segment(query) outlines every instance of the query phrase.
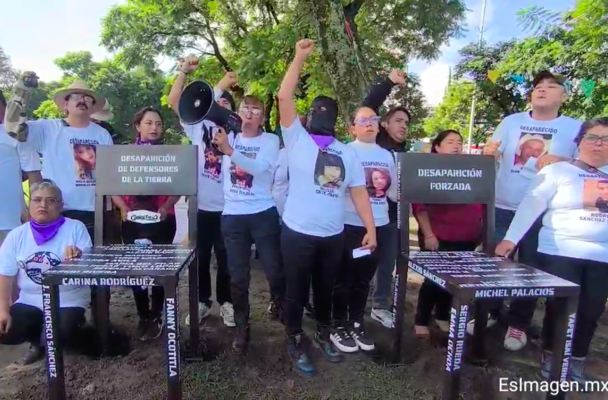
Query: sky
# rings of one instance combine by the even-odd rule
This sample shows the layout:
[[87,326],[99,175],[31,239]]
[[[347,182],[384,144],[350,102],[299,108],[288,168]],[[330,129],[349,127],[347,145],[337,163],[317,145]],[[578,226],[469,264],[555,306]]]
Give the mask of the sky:
[[[0,36],[0,46],[11,59],[14,68],[21,70],[33,70],[45,81],[57,80],[61,78],[61,71],[54,65],[54,60],[71,51],[87,50],[91,52],[95,60],[101,60],[112,55],[100,46],[101,20],[112,6],[125,2],[125,0],[36,0],[22,1],[0,0],[0,8],[3,16],[3,32],[11,32]],[[481,19],[483,0],[466,0],[468,10],[466,21],[467,32],[463,37],[452,40],[441,47],[441,56],[437,59],[429,62],[422,60],[412,60],[408,65],[408,71],[419,74],[421,81],[421,88],[429,105],[435,106],[441,102],[448,80],[450,67],[458,63],[458,50],[468,44],[479,40],[479,30]],[[526,36],[517,22],[516,11],[534,4],[553,10],[564,10],[573,6],[575,0],[486,0],[484,39],[490,43],[494,43],[512,38]],[[173,63],[169,60],[164,65]]]

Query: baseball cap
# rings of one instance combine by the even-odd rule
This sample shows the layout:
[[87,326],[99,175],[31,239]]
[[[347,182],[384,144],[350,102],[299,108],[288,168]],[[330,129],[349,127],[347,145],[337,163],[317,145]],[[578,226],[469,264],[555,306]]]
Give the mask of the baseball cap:
[[532,87],[534,88],[543,81],[549,79],[554,81],[558,84],[566,88],[565,83],[567,79],[566,77],[560,74],[555,74],[547,70],[543,70],[545,71],[541,71],[535,75],[532,83]]

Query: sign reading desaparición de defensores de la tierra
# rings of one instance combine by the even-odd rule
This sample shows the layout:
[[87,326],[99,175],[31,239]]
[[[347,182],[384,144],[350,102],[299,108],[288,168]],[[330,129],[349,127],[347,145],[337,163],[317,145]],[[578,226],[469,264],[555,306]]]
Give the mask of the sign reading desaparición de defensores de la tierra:
[[[440,178],[483,178],[483,171],[480,169],[470,168],[472,169],[440,169],[418,168],[418,177],[431,178],[437,177]],[[450,182],[431,180],[430,179],[429,184],[431,190],[450,191],[470,191],[472,190],[470,182]]]
[[[179,171],[179,167],[177,164],[177,156],[170,154],[163,155],[121,155],[120,160],[121,164],[117,165],[117,172],[123,174],[121,177],[122,183],[173,183],[173,179]],[[123,175],[127,172],[129,175]]]

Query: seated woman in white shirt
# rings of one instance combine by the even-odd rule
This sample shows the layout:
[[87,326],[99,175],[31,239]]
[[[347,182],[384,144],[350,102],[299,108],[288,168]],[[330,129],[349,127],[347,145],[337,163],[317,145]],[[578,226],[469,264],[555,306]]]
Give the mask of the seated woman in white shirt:
[[296,46],[296,55],[283,80],[279,94],[279,105],[283,138],[287,152],[289,179],[288,195],[285,205],[281,235],[281,245],[286,283],[285,310],[285,320],[288,339],[287,352],[297,371],[306,376],[314,375],[316,370],[303,342],[305,337],[302,327],[303,310],[307,301],[311,280],[313,288],[313,299],[317,328],[314,340],[324,357],[331,362],[341,362],[341,355],[330,342],[332,289],[344,247],[344,226],[345,196],[348,189],[366,230],[360,246],[373,250],[376,246],[376,231],[368,194],[365,185],[365,177],[363,169],[354,150],[335,139],[335,126],[338,114],[336,101],[321,95],[314,100],[308,115],[306,129],[300,123],[293,98],[305,60],[313,49],[313,41],[300,40]]
[[[608,180],[608,118],[600,118],[583,124],[576,140],[580,156],[574,162],[560,162],[546,166],[538,173],[524,199],[519,206],[504,239],[496,248],[496,255],[509,256],[536,219],[545,211],[540,232],[538,249],[543,270],[581,286],[572,348],[571,375],[572,379],[579,382],[585,382],[584,370],[585,360],[600,317],[603,313],[608,295],[608,212],[603,205],[608,197],[603,188]],[[546,305],[546,310],[542,333],[543,350],[541,375],[548,380],[553,359],[552,355],[554,328],[557,312],[554,298],[548,298]]]
[[[43,331],[42,273],[66,259],[78,258],[83,250],[92,246],[91,239],[84,224],[79,221],[62,216],[63,202],[61,190],[51,181],[45,180],[31,186],[30,214],[31,220],[10,232],[0,248],[0,344],[15,345],[27,342],[31,343],[30,349],[23,360],[23,364],[31,364],[44,356],[42,337]],[[60,286],[60,339],[65,346],[71,344],[79,328],[85,321],[85,310],[90,301],[90,291],[88,287],[80,286]],[[19,295],[15,303],[11,305],[11,292],[16,278]]]
[[376,138],[378,134],[380,117],[370,107],[359,107],[352,116],[350,131],[356,140],[347,145],[354,150],[365,173],[366,186],[370,199],[376,230],[378,248],[370,255],[354,258],[353,251],[359,248],[366,233],[365,225],[359,215],[351,197],[347,192],[344,233],[345,243],[342,262],[333,287],[333,317],[335,330],[331,335],[331,341],[341,352],[350,353],[358,351],[373,351],[375,347],[374,341],[367,335],[364,326],[364,312],[370,288],[370,283],[376,272],[380,260],[392,255],[388,253],[394,251],[389,244],[394,233],[389,228],[388,197],[393,201],[397,201],[397,180],[395,160],[389,151],[376,144]]

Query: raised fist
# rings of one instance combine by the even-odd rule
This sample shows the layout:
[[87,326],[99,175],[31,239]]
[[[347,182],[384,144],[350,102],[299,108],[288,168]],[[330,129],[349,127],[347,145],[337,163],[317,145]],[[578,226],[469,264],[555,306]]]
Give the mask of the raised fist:
[[400,70],[396,69],[392,69],[389,75],[389,79],[396,85],[402,86],[405,85],[406,81],[406,77],[405,73]]
[[199,60],[196,56],[192,55],[188,55],[185,59],[179,59],[179,69],[183,72],[187,74],[191,73],[193,71],[197,68],[199,64]]
[[227,71],[223,79],[225,81],[226,85],[228,88],[232,87],[237,84],[237,77],[236,72],[231,71]]
[[304,39],[299,41],[298,41],[296,45],[296,55],[300,55],[304,57],[306,57],[311,54],[314,48],[314,41],[309,39]]

